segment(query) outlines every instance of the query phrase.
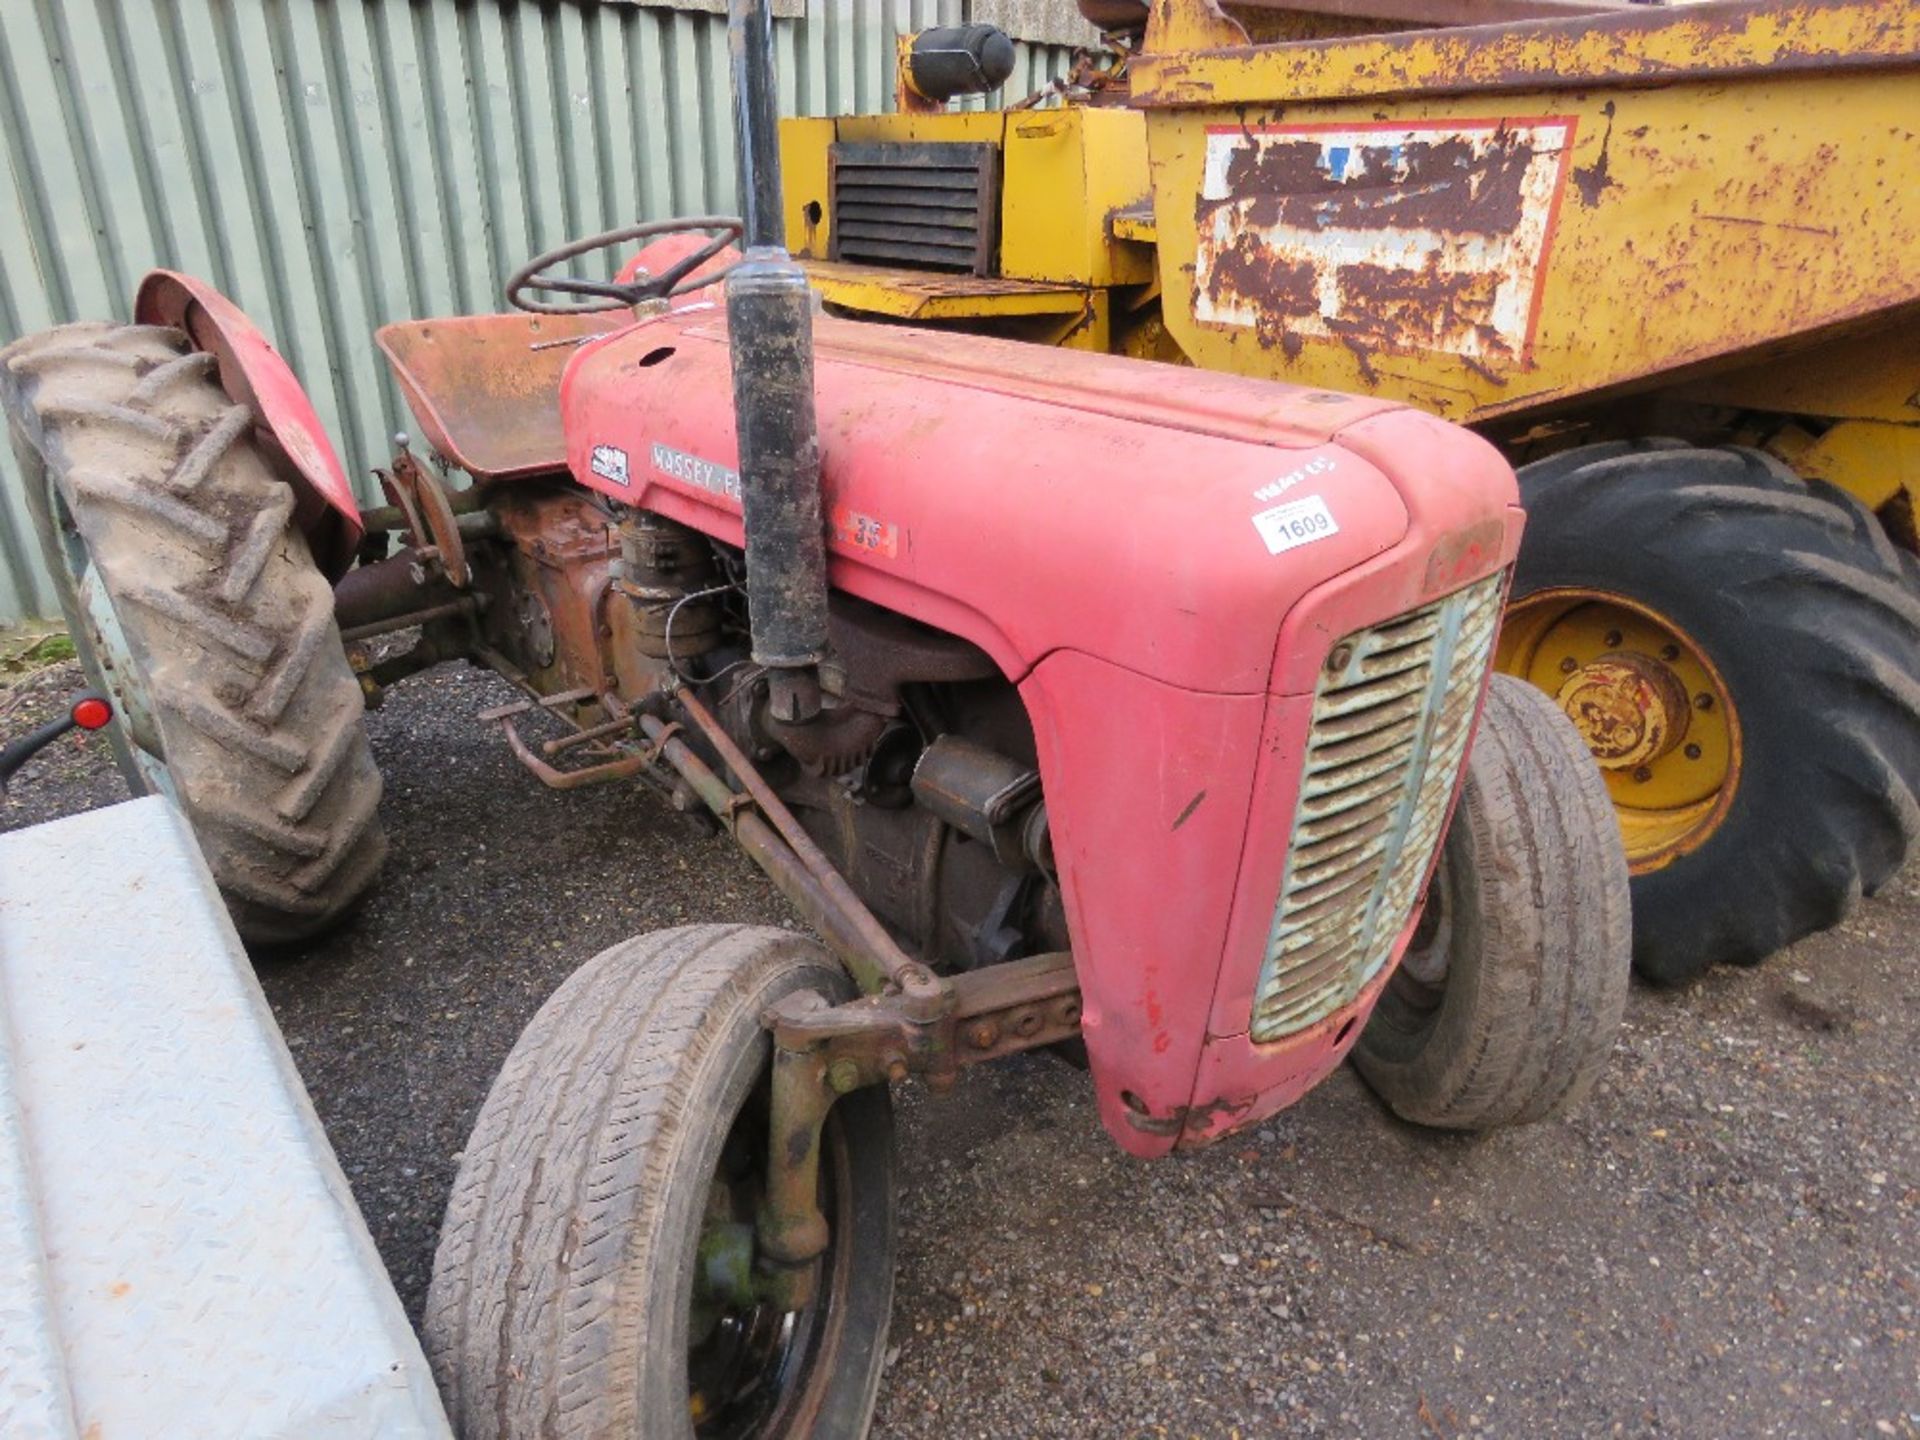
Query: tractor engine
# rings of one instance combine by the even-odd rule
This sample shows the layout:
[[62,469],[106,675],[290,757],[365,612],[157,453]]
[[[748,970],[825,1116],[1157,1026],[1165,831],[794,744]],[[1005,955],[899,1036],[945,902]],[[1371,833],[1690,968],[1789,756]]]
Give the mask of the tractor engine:
[[[936,969],[952,973],[1025,955],[1070,948],[1031,729],[1017,693],[988,654],[971,643],[842,592],[828,602],[831,652],[819,714],[802,724],[775,716],[764,669],[751,660],[744,553],[685,524],[578,488],[527,484],[492,506],[512,547],[478,552],[486,643],[539,690],[571,707],[617,697],[635,705],[684,685],[696,695],[881,919]],[[681,787],[677,807],[698,812],[698,802]],[[592,772],[549,769],[549,780]]]

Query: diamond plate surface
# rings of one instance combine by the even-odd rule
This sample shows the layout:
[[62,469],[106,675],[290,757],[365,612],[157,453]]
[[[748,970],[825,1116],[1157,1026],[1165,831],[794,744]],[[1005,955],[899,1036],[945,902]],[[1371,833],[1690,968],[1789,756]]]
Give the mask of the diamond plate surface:
[[0,1084],[0,1434],[118,1437],[444,1437],[450,1434],[427,1367],[187,827],[166,801],[151,797],[0,837]]

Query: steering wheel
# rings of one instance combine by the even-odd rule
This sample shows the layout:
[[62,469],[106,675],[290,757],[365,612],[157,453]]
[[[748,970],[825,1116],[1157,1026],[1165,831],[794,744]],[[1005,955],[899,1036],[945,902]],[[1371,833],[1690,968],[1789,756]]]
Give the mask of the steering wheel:
[[[744,223],[737,217],[710,216],[672,219],[638,224],[573,241],[535,257],[511,277],[507,286],[507,300],[519,309],[536,314],[563,315],[602,312],[631,306],[645,300],[669,299],[716,283],[733,268],[731,264],[710,275],[694,277],[695,271],[741,237]],[[687,231],[721,233],[656,276],[641,271],[629,282],[585,280],[543,273],[562,262],[611,246]],[[558,303],[532,298],[529,290],[592,297],[588,302]]]

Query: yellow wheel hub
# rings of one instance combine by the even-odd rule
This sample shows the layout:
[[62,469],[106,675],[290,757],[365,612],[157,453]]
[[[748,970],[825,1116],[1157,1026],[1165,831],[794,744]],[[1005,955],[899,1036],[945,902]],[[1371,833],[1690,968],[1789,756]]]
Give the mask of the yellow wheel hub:
[[1631,868],[1637,873],[1655,870],[1699,846],[1720,826],[1733,798],[1740,767],[1738,716],[1723,681],[1703,651],[1676,625],[1647,606],[1604,592],[1568,588],[1537,592],[1511,604],[1505,618],[1497,658],[1498,667],[1551,694],[1583,735],[1609,786]]

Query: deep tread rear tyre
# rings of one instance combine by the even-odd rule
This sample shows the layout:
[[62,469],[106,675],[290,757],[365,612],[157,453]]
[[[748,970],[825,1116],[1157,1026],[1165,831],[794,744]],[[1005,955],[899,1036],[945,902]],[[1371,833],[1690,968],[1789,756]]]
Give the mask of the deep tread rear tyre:
[[[461,1162],[438,1246],[424,1324],[427,1349],[456,1430],[466,1440],[578,1440],[631,1436],[670,1440],[694,1434],[688,1403],[689,1300],[704,1205],[730,1131],[768,1070],[772,1046],[759,1018],[779,997],[806,987],[844,998],[852,992],[840,967],[804,937],[774,928],[706,925],[645,934],[605,951],[566,980],[523,1031],[484,1104]],[[884,1088],[846,1095],[830,1111],[821,1167],[845,1186],[829,1209],[836,1239],[822,1275],[826,1350],[811,1353],[794,1402],[804,1414],[744,1432],[755,1437],[860,1437],[866,1433],[877,1392],[892,1301],[895,1221],[891,1117]]]
[[1621,1021],[1631,967],[1628,875],[1605,785],[1571,722],[1545,694],[1510,676],[1493,676],[1463,786],[1415,946],[1393,975],[1352,1053],[1356,1066],[1368,1083],[1402,1119],[1429,1126],[1475,1130],[1540,1120],[1571,1107],[1586,1095],[1604,1068]]
[[376,814],[382,787],[363,728],[364,703],[333,621],[332,593],[293,522],[294,496],[254,437],[253,415],[220,388],[212,356],[193,351],[182,332],[163,328],[80,323],[30,337],[0,351],[0,393],[45,557],[76,645],[95,683],[116,700],[115,751],[135,790],[163,789],[183,808],[242,937],[267,944],[303,939],[340,918],[366,891],[381,864],[386,844]]
[[1903,559],[1860,505],[1831,486],[1810,487],[1769,455],[1737,447],[1703,449],[1657,439],[1589,447],[1548,458],[1518,472],[1529,521],[1516,572],[1514,598],[1562,587],[1610,591],[1667,616],[1703,649],[1724,681],[1740,726],[1742,761],[1734,794],[1715,830],[1694,849],[1633,878],[1634,964],[1644,977],[1667,984],[1690,980],[1714,962],[1750,964],[1838,920],[1899,869],[1920,823],[1920,606]]

